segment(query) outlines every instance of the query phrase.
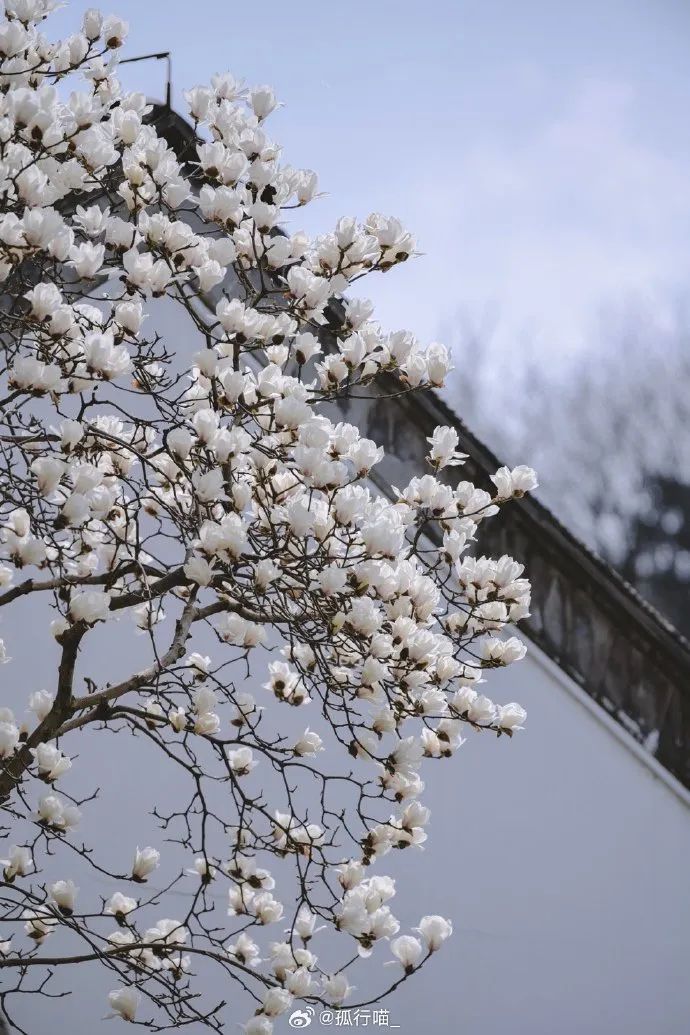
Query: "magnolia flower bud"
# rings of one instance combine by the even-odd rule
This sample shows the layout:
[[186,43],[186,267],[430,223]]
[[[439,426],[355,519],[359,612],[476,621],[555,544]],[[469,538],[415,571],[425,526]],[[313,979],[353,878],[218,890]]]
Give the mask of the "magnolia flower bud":
[[158,700],[154,698],[149,698],[146,702],[145,706],[146,718],[146,724],[149,729],[156,729],[159,725],[159,720],[165,720],[163,709]]

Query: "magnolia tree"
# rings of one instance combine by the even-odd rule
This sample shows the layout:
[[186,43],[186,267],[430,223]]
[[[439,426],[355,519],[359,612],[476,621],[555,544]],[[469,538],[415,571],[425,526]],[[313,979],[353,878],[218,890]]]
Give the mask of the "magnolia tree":
[[[79,33],[52,43],[38,30],[55,0],[8,0],[0,32],[0,275],[2,279],[0,602],[6,615],[32,600],[31,643],[57,658],[51,686],[33,686],[31,670],[11,671],[12,641],[1,647],[11,682],[26,692],[19,709],[0,708],[0,786],[6,843],[0,868],[2,1002],[9,1020],[19,1031],[13,996],[62,994],[79,985],[79,967],[98,965],[111,973],[110,1013],[157,1030],[195,1022],[221,1031],[226,1001],[249,1035],[271,1031],[274,1018],[286,1010],[374,1003],[420,969],[451,933],[451,921],[431,914],[404,932],[392,906],[396,883],[381,870],[384,855],[423,844],[430,811],[421,803],[423,766],[454,755],[467,728],[512,734],[526,718],[518,704],[496,705],[476,689],[484,671],[522,658],[523,646],[501,632],[528,613],[529,585],[516,561],[467,555],[480,521],[537,483],[528,467],[497,471],[492,494],[448,475],[463,460],[453,428],[438,428],[429,440],[429,472],[382,496],[368,480],[384,451],[337,416],[342,399],[440,386],[449,367],[448,352],[436,343],[423,350],[409,332],[384,333],[366,301],[345,298],[345,289],[368,273],[388,271],[415,253],[413,238],[393,218],[341,219],[333,232],[314,238],[277,229],[285,214],[316,197],[316,176],[284,165],[264,126],[277,101],[269,87],[247,89],[227,74],[187,93],[194,137],[189,155],[175,154],[152,126],[144,96],[123,92],[115,72],[127,24],[89,10]],[[146,746],[150,845],[131,843],[125,820],[119,830],[120,858],[104,857],[80,834],[99,807],[98,774],[79,758],[85,742],[118,731],[121,754]],[[166,298],[190,319],[196,341],[163,341],[145,322],[157,298]],[[385,957],[375,994],[357,998],[350,978]],[[105,632],[125,644],[107,664],[88,647]],[[183,780],[189,795],[166,810],[159,799],[168,780]],[[246,688],[251,656],[262,671],[253,696]],[[215,967],[214,996],[198,977]],[[300,712],[296,734],[283,718]]]

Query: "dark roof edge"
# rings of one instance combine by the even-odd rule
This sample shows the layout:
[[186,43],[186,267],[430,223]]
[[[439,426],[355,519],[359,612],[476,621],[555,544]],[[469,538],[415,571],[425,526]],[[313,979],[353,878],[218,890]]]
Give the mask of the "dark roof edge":
[[[678,655],[678,660],[687,670],[690,676],[690,643],[665,616],[643,598],[634,587],[607,562],[568,529],[553,512],[533,495],[512,502],[511,506],[521,509],[552,538],[558,549],[567,553],[587,570],[590,577],[605,585],[607,594],[615,598],[633,621],[643,624],[650,635],[660,640],[669,653]],[[431,412],[435,411],[442,422],[452,424],[458,431],[473,457],[488,471],[493,473],[502,463],[492,451],[476,437],[443,399],[436,392],[427,392]]]

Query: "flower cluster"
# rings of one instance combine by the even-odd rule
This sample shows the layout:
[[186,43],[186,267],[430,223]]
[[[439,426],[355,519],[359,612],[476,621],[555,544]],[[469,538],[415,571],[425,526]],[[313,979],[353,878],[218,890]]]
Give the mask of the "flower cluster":
[[[38,635],[42,622],[60,657],[52,688],[36,688],[25,671],[26,714],[0,709],[0,794],[15,840],[2,855],[2,917],[12,937],[0,944],[0,968],[14,968],[24,992],[46,939],[60,929],[60,964],[50,963],[53,982],[79,961],[97,960],[117,977],[108,1001],[113,1015],[162,1027],[198,1023],[220,1032],[219,1007],[199,1005],[194,973],[211,964],[248,995],[246,1032],[265,1032],[296,999],[338,1006],[353,996],[349,970],[387,945],[406,978],[418,970],[452,933],[449,920],[424,915],[413,936],[393,914],[394,879],[376,870],[383,855],[424,845],[431,813],[421,801],[423,766],[455,754],[469,730],[511,735],[525,724],[525,711],[515,703],[497,705],[480,691],[485,670],[518,661],[525,647],[504,631],[529,613],[529,585],[514,559],[479,557],[474,547],[480,523],[537,484],[529,468],[499,469],[491,489],[454,476],[465,460],[454,427],[437,428],[429,438],[428,471],[383,494],[371,476],[385,452],[347,419],[347,400],[440,387],[451,364],[446,348],[378,325],[369,302],[346,295],[363,276],[389,271],[415,254],[415,241],[397,220],[374,212],[362,221],[347,217],[318,238],[284,229],[289,215],[319,196],[315,173],[286,166],[265,125],[278,100],[268,87],[248,88],[227,74],[186,93],[192,125],[184,154],[171,150],[143,96],[124,91],[117,77],[118,52],[128,33],[124,21],[89,10],[78,33],[53,43],[41,31],[54,0],[6,0],[0,35],[0,278],[5,353],[0,444],[0,606],[28,606]],[[186,805],[149,802],[168,848],[130,846],[131,857],[114,866],[74,836],[82,814],[99,808],[78,751],[79,736],[127,730],[191,789]],[[118,631],[148,663],[116,673],[83,668],[86,648],[119,621]],[[156,331],[154,313],[162,303],[183,315],[195,340],[169,343]],[[190,903],[175,920],[161,915],[166,888],[184,883]],[[318,946],[341,946],[341,966],[321,966]],[[105,899],[92,892],[91,868],[112,884]]]

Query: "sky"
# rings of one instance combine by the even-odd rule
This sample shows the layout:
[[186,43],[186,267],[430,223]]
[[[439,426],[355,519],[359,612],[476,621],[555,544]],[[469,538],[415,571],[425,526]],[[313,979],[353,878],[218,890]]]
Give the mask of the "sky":
[[[630,302],[662,308],[685,291],[689,273],[690,165],[687,112],[690,95],[690,5],[681,0],[581,0],[577,4],[542,0],[350,1],[346,6],[307,0],[292,4],[267,0],[259,6],[222,1],[122,0],[110,9],[130,21],[128,56],[169,49],[173,54],[173,104],[184,110],[183,89],[207,81],[214,71],[229,70],[251,83],[270,82],[285,105],[271,120],[270,129],[291,164],[316,169],[326,197],[296,215],[291,227],[326,232],[340,215],[381,211],[399,216],[416,236],[422,257],[365,286],[387,328],[409,328],[426,341],[444,334],[457,342],[471,326],[497,341],[506,363],[524,355],[548,363],[586,350],[599,309]],[[164,63],[123,67],[123,83],[154,96],[164,94]],[[53,18],[54,31],[64,34],[76,27],[88,3],[71,2]]]

